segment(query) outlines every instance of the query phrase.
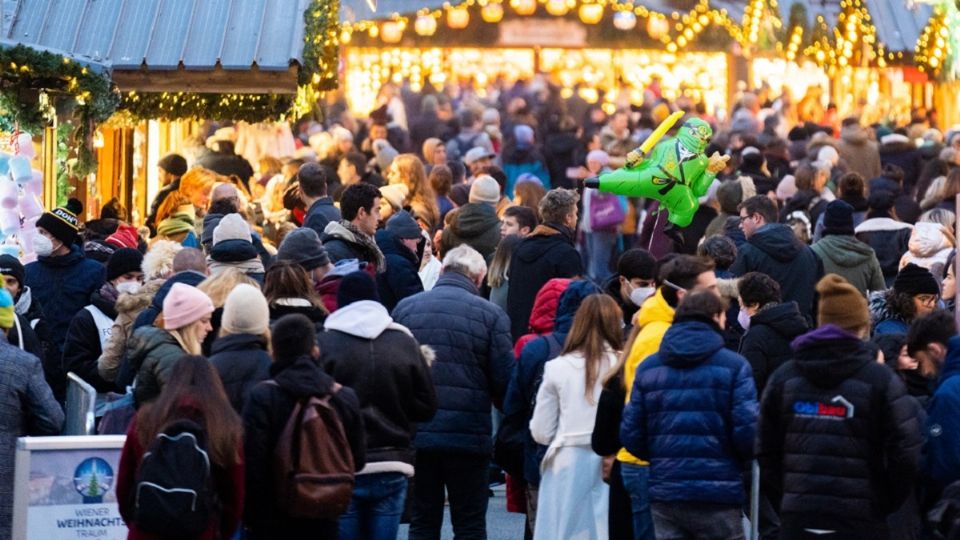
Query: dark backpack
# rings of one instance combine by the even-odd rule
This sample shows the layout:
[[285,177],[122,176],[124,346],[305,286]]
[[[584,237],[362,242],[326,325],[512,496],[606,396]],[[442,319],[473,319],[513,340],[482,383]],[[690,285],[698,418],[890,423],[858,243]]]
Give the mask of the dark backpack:
[[331,398],[339,391],[342,385],[335,384],[331,393],[323,397],[313,396],[297,402],[281,434],[274,451],[274,474],[278,507],[289,516],[307,519],[334,519],[346,511],[351,499],[354,482],[355,465],[349,442],[339,415],[330,403]]
[[469,150],[475,147],[475,143],[480,136],[480,133],[476,133],[470,139],[465,140],[458,135],[453,139],[454,143],[454,152],[447,158],[454,160],[461,160]]
[[206,530],[216,514],[217,500],[212,478],[205,431],[198,423],[187,420],[179,420],[171,423],[154,439],[141,461],[136,483],[134,517],[137,528],[143,532],[176,538],[195,538]]

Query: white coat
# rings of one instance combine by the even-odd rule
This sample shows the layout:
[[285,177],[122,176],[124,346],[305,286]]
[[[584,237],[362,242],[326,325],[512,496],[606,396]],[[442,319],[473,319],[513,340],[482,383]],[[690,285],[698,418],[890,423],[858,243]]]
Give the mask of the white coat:
[[549,446],[541,465],[541,480],[538,496],[538,509],[534,532],[535,540],[575,539],[580,540],[606,540],[608,536],[609,489],[602,479],[602,458],[591,451],[591,440],[602,383],[602,376],[616,361],[615,353],[611,350],[606,353],[600,369],[600,375],[590,391],[593,400],[587,400],[585,385],[585,357],[578,352],[561,355],[545,365],[543,380],[538,392],[534,412],[529,426],[533,438],[537,443]]

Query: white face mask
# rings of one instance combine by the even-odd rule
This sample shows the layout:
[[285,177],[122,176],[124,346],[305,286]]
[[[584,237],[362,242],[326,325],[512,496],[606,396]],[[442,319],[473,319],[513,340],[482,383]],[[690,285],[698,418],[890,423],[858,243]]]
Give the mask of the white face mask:
[[42,234],[38,234],[34,240],[34,252],[40,257],[48,257],[52,254],[54,250],[52,241]]
[[750,325],[750,319],[751,317],[747,311],[741,308],[737,316],[737,320],[740,325],[745,331],[749,329]]
[[654,287],[637,287],[632,290],[630,294],[630,299],[633,304],[641,308],[643,303],[657,291]]
[[132,281],[128,281],[126,282],[122,282],[116,285],[116,288],[119,293],[136,294],[140,290],[141,286],[140,282]]

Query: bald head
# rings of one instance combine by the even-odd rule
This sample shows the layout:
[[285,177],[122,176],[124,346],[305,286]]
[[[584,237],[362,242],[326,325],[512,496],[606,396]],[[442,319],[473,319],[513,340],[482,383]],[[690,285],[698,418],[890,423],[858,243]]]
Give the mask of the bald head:
[[228,199],[234,199],[239,202],[239,192],[233,184],[227,183],[221,183],[214,188],[211,194],[211,202],[216,202],[217,200]]
[[202,252],[199,249],[187,247],[180,250],[175,256],[173,260],[173,269],[174,273],[186,271],[193,271],[206,274],[208,270],[205,258]]

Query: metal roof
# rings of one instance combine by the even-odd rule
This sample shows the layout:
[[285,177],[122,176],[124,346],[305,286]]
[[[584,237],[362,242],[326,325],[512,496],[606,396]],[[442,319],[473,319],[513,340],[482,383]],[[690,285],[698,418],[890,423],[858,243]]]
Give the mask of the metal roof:
[[225,70],[248,70],[254,66],[263,71],[287,71],[293,63],[301,64],[304,33],[304,13],[310,0],[19,0],[11,25],[3,37],[10,41],[67,51],[74,55],[110,65],[114,70],[138,70],[143,67],[151,70],[212,70],[219,66]]
[[911,51],[915,50],[920,36],[933,14],[933,9],[931,5],[914,2],[912,7],[907,7],[903,0],[864,0],[877,32],[877,37],[889,51]]

